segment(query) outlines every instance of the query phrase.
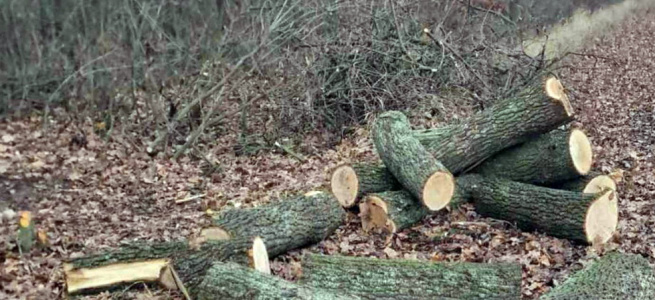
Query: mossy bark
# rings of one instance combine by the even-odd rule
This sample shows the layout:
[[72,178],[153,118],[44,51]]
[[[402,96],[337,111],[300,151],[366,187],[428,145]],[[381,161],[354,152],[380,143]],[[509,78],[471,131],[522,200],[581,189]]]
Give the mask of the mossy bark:
[[314,288],[336,292],[345,291],[365,299],[516,299],[520,298],[521,268],[518,264],[438,263],[424,261],[400,259],[383,259],[356,257],[313,255],[305,255],[303,276],[300,282]]
[[585,231],[585,221],[589,208],[598,198],[601,194],[585,194],[577,192],[547,188],[529,184],[521,183],[495,177],[484,177],[478,174],[468,174],[460,177],[466,179],[464,188],[468,191],[477,212],[484,216],[514,222],[523,230],[538,230],[553,236],[585,243],[589,241]]
[[252,238],[258,236],[263,239],[270,257],[274,257],[287,251],[322,241],[345,221],[345,212],[338,202],[330,193],[322,192],[313,192],[306,195],[300,195],[254,208],[244,209],[234,209],[226,211],[213,218],[213,224],[229,233],[233,237],[245,237]]
[[381,192],[398,190],[402,189],[402,185],[398,181],[381,162],[380,164],[358,164],[352,166],[357,176],[359,183],[357,198],[362,197],[368,194]]
[[485,161],[478,167],[473,170],[472,173],[477,173],[487,176],[493,176],[500,177],[515,181],[540,185],[546,185],[579,177],[582,175],[577,169],[573,162],[573,158],[569,144],[569,138],[571,131],[567,130],[555,130],[538,137],[523,144],[517,145],[501,152],[489,159]]
[[564,103],[555,100],[546,95],[543,81],[537,81],[514,96],[501,100],[491,107],[476,114],[460,123],[439,128],[420,131],[414,131],[413,135],[449,170],[454,174],[458,174],[479,163],[506,148],[528,141],[536,135],[546,133],[572,120],[568,99]]
[[[246,265],[250,264],[248,252],[252,247],[252,238],[236,238],[228,241],[208,241],[192,247],[185,241],[150,244],[137,244],[125,246],[119,249],[70,260],[67,264],[67,272],[72,272],[76,270],[94,268],[117,264],[149,261],[164,258],[170,259],[170,264],[179,276],[181,281],[188,290],[193,291],[211,264],[217,261],[230,261]],[[93,293],[103,290],[112,290],[129,283],[122,282],[115,285],[97,287],[90,289]]]
[[202,300],[225,299],[251,299],[256,300],[260,299],[273,300],[293,299],[300,300],[347,300],[351,299],[356,300],[361,298],[354,295],[350,295],[344,291],[334,291],[332,292],[311,288],[304,285],[290,282],[274,276],[269,275],[235,264],[215,263],[207,272],[197,289],[196,297],[193,299]]
[[655,299],[655,274],[647,259],[639,255],[614,252],[608,254],[572,275],[563,283],[541,297],[546,300],[583,299]]
[[390,111],[379,115],[374,124],[372,132],[373,140],[379,155],[391,174],[400,182],[402,186],[429,208],[430,204],[426,203],[427,200],[424,193],[426,183],[431,176],[438,172],[444,172],[448,173],[448,170],[437,160],[412,136],[409,122],[405,115],[400,112],[394,111]]

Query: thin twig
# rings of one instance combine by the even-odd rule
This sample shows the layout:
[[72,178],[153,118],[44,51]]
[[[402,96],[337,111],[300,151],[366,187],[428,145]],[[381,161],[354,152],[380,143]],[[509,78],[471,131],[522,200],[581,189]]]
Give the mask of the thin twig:
[[293,151],[287,147],[286,147],[282,145],[276,141],[274,144],[275,146],[279,148],[286,153],[289,154],[297,159],[302,162],[305,162],[306,160],[307,159],[303,157]]
[[205,194],[198,194],[200,195],[196,195],[189,197],[188,197],[184,199],[180,199],[175,201],[176,204],[180,204],[192,201],[203,197],[207,195]]

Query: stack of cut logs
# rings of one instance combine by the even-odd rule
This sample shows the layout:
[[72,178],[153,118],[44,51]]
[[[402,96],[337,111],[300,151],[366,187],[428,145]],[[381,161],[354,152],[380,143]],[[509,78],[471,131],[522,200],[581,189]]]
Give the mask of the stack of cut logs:
[[[228,210],[213,217],[213,226],[202,230],[200,234],[183,241],[125,245],[120,249],[70,260],[64,266],[68,294],[119,288],[141,282],[178,290],[188,299],[515,299],[521,296],[521,265],[514,263],[441,263],[402,259],[382,259],[338,256],[304,255],[302,274],[297,282],[289,282],[270,275],[269,258],[319,242],[333,233],[345,221],[345,209],[359,204],[364,229],[380,228],[393,233],[413,225],[434,211],[469,201],[481,215],[513,222],[525,230],[534,230],[584,243],[603,244],[612,237],[618,222],[616,186],[612,177],[592,172],[592,150],[587,136],[578,128],[557,129],[572,120],[573,110],[560,82],[553,77],[526,87],[514,95],[458,124],[428,130],[412,131],[405,115],[397,112],[387,112],[378,117],[373,127],[372,136],[383,163],[372,165],[341,165],[334,170],[331,179],[332,192],[314,191],[254,208]],[[599,290],[595,283],[622,285],[627,283],[613,277],[581,275],[574,283],[562,287],[556,295],[571,295],[570,286],[582,286],[579,282],[592,278],[584,283],[590,299],[601,298],[596,291],[619,290],[609,286]],[[630,280],[636,288],[649,286],[652,275],[642,258],[616,258],[605,264],[614,268],[618,265],[634,266],[625,270],[640,270]]]
[[336,168],[331,177],[332,192],[345,208],[359,204],[364,229],[383,228],[393,233],[413,225],[432,212],[470,201],[481,215],[512,222],[525,230],[537,230],[554,236],[584,243],[603,244],[611,238],[618,224],[618,212],[616,186],[612,177],[592,171],[592,148],[589,140],[581,129],[566,125],[572,120],[573,110],[560,82],[553,77],[528,87],[514,97],[506,99],[458,124],[424,130],[411,130],[407,118],[400,112],[387,112],[378,117],[372,129],[373,140],[382,162],[378,164],[354,165],[343,165]]

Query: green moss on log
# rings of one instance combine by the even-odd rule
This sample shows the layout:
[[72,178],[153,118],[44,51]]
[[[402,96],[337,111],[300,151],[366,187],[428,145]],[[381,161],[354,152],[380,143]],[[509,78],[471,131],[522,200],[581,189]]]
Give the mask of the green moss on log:
[[582,131],[576,128],[568,130],[555,130],[527,142],[502,151],[486,161],[472,171],[486,176],[497,176],[515,181],[540,185],[546,185],[576,178],[589,172],[592,161],[592,154],[589,141]]
[[236,264],[231,264],[215,263],[208,271],[199,285],[195,299],[200,300],[227,299],[278,300],[294,299],[299,300],[356,300],[361,298],[354,295],[350,295],[345,291],[335,291],[331,292],[318,289],[314,289],[303,285],[286,281],[280,278],[255,271]]
[[358,257],[330,256],[307,254],[303,260],[304,271],[300,282],[310,287],[336,292],[344,291],[361,297],[365,299],[516,299],[520,298],[521,268],[518,264],[497,263],[437,263],[425,261],[398,259],[382,259]]
[[438,210],[446,206],[452,198],[455,182],[449,171],[437,160],[412,136],[409,122],[403,113],[395,111],[390,111],[379,115],[373,126],[372,135],[377,151],[385,165],[394,176],[401,184],[407,190],[430,210]]
[[635,254],[623,254],[615,252],[606,255],[570,276],[563,284],[555,287],[549,292],[541,297],[541,299],[550,300],[593,299],[614,299],[618,300],[629,299],[655,299],[655,274],[647,259]]
[[484,216],[514,222],[523,230],[538,230],[553,236],[585,243],[605,243],[610,239],[618,224],[618,214],[616,202],[613,197],[613,191],[608,190],[595,194],[589,194],[548,188],[492,177],[486,177],[476,174],[467,174],[459,178],[466,178],[464,188],[468,191],[478,213]]
[[345,212],[338,202],[330,193],[320,192],[311,192],[306,194],[293,197],[253,208],[243,209],[234,209],[226,211],[213,218],[213,223],[232,237],[246,237],[250,238],[258,236],[264,240],[269,256],[274,257],[288,251],[321,241],[330,235],[339,226],[345,221]]

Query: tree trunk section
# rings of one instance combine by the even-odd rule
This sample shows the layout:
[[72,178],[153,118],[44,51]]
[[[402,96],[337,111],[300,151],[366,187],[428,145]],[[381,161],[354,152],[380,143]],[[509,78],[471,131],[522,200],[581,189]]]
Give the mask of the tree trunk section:
[[204,278],[197,288],[197,293],[194,299],[201,300],[227,299],[278,300],[294,299],[301,300],[356,300],[361,298],[343,291],[334,291],[332,292],[311,288],[301,284],[292,283],[277,277],[257,272],[239,265],[231,263],[215,263],[207,272]]
[[334,232],[345,220],[345,212],[336,199],[329,193],[317,191],[267,204],[259,207],[246,209],[234,209],[226,211],[213,218],[213,224],[218,227],[211,230],[223,231],[228,237],[246,237],[250,238],[258,236],[263,239],[270,256],[274,257],[293,249],[320,242]]
[[484,216],[514,222],[523,230],[538,230],[553,236],[585,243],[601,244],[607,242],[612,236],[616,229],[618,222],[618,206],[613,195],[614,191],[608,190],[595,194],[589,194],[548,188],[491,177],[485,177],[475,174],[461,176],[466,178],[466,186],[477,212]]
[[488,176],[495,176],[515,181],[540,185],[546,185],[576,178],[586,174],[590,171],[592,163],[592,151],[590,141],[581,130],[574,128],[569,130],[555,130],[540,136],[535,139],[503,151],[484,162],[471,172]]
[[525,88],[514,96],[500,101],[491,107],[476,114],[461,123],[440,128],[413,132],[415,136],[452,174],[458,174],[480,163],[503,149],[528,141],[536,135],[546,133],[572,120],[573,110],[560,82],[554,78],[549,78],[544,81],[538,81]]
[[517,264],[445,263],[400,259],[383,259],[356,257],[313,255],[309,254],[304,257],[304,268],[301,282],[314,288],[331,291],[337,293],[343,291],[368,299],[519,299],[520,295],[521,275],[521,267]]
[[379,116],[375,122],[372,130],[373,140],[377,150],[384,164],[405,189],[418,199],[430,210],[435,211],[443,208],[449,203],[454,192],[455,182],[449,171],[437,160],[412,136],[410,125],[405,115],[396,111],[389,111]]
[[[70,260],[64,267],[68,292],[70,294],[97,292],[105,290],[114,290],[139,281],[154,283],[160,283],[170,288],[175,288],[175,281],[180,281],[186,289],[193,290],[208,268],[214,261],[231,261],[250,266],[252,258],[253,238],[238,238],[227,241],[173,242],[150,244],[136,244],[126,246],[120,249]],[[171,268],[176,272],[178,279],[167,278]]]
[[[500,101],[493,106],[474,115],[461,123],[432,129],[412,131],[412,135],[439,161],[453,174],[457,175],[480,164],[486,159],[506,148],[526,142],[538,135],[546,133],[570,121],[573,115],[573,109],[559,81],[553,77],[527,87],[515,96]],[[371,165],[368,173],[379,174],[390,173],[382,163],[377,170],[371,170],[376,165]],[[358,182],[371,181],[377,180],[366,173],[356,174]],[[372,192],[382,192],[380,189]]]
[[337,167],[333,172],[331,178],[331,188],[332,192],[343,207],[348,208],[355,206],[357,204],[357,200],[362,198],[365,194],[397,190],[402,189],[402,187],[392,174],[385,168],[383,164],[357,164],[355,165],[342,165]]
[[[369,231],[373,229],[384,229],[390,233],[394,233],[414,225],[421,221],[424,217],[432,213],[432,212],[418,202],[419,201],[406,190],[399,190],[368,194],[360,204],[360,214],[363,231]],[[468,196],[465,190],[462,190],[459,186],[460,179],[458,177],[455,192],[449,204],[452,208],[468,201]]]
[[655,274],[646,259],[639,255],[614,252],[608,254],[572,275],[562,284],[555,287],[541,298],[546,300],[565,299],[655,299]]

